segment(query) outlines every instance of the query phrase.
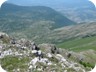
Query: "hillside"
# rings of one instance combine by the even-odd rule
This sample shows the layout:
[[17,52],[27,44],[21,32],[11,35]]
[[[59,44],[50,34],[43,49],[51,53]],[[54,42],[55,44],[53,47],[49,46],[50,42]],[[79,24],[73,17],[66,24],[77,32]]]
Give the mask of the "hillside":
[[[49,5],[48,3],[47,5],[45,0],[40,0],[38,5],[40,5],[41,2],[45,3],[47,6],[22,6],[6,3],[3,4],[0,10],[0,58],[0,69],[4,69],[8,72],[88,72],[93,68],[94,68],[96,61],[96,26],[95,17],[96,19],[94,5],[88,1],[86,0],[78,0],[74,2],[72,1],[74,0],[70,0],[70,3],[66,0],[64,1],[60,1],[60,5],[58,7],[58,0],[56,0],[56,4],[55,6],[54,2],[55,1],[49,0],[49,3],[54,4],[54,5],[50,5],[50,7],[46,7]],[[68,3],[64,5],[63,6],[64,3]],[[82,3],[85,2],[87,3]]]
[[52,9],[48,7],[42,6],[34,6],[30,7],[26,6],[19,6],[11,4],[7,4],[5,3],[2,7],[0,13],[0,31],[6,32],[11,35],[18,38],[23,38],[21,37],[28,39],[34,40],[35,42],[40,43],[46,42],[47,43],[61,43],[69,39],[80,37],[81,38],[85,36],[86,37],[88,35],[94,35],[92,36],[96,35],[96,26],[95,22],[89,22],[75,25],[73,24],[77,24],[71,21],[65,17],[61,14]]
[[58,4],[58,8],[55,9],[60,12],[67,17],[72,20],[79,23],[84,22],[96,21],[96,9],[94,5],[95,4],[93,4],[88,0],[75,0],[77,1],[71,0],[71,2],[68,1],[70,0],[66,0],[62,3],[63,4],[59,6]]
[[[88,37],[93,39],[94,36],[96,36],[96,23],[94,22],[85,23],[74,25],[75,23],[71,21],[54,10],[48,7],[42,6],[34,6],[30,7],[26,6],[19,6],[11,4],[7,4],[5,3],[2,7],[0,13],[0,31],[7,32],[8,34],[17,38],[24,38],[32,40],[38,43],[44,43],[42,42],[50,43],[59,44],[63,42],[66,42],[68,40],[72,40],[76,38],[78,38],[75,40],[78,40],[79,37],[82,41],[82,39]],[[69,26],[66,26],[65,22],[69,23],[67,25],[69,24]]]
[[[31,0],[29,5],[36,6],[36,5],[39,6],[47,6],[52,8],[55,9],[55,10],[61,12],[65,17],[65,15],[72,20],[79,23],[81,22],[94,21],[96,20],[96,10],[94,5],[88,0],[58,0],[60,1],[56,0],[51,1],[53,0],[45,0],[39,1],[41,0],[34,1],[36,0]],[[28,4],[23,4],[26,5]]]
[[[44,43],[39,45],[29,40],[23,39],[18,39],[20,40],[11,37],[9,36],[5,33],[0,32],[0,64],[1,64],[0,66],[8,72],[16,72],[14,71],[23,72],[51,72],[51,71],[58,72],[66,71],[69,72],[83,72],[87,71],[85,72],[92,70],[90,69],[94,67],[95,60],[96,62],[96,57],[93,56],[96,56],[96,51],[90,50],[89,50],[85,52],[78,53],[70,51],[63,49],[57,48],[55,45],[51,44],[46,44]],[[91,54],[91,57],[87,56]],[[90,53],[90,54],[87,53],[91,52]]]
[[64,42],[68,40],[70,41],[71,39],[75,39],[75,38],[79,39],[80,37],[80,39],[90,37],[88,38],[96,36],[96,23],[94,22],[90,23],[85,24],[87,23],[85,23],[77,25],[72,25],[59,28],[53,30],[48,34],[44,37],[46,38],[43,37],[42,39],[46,39],[47,42],[55,43],[59,44],[57,43],[61,43]]
[[29,39],[37,41],[37,39],[40,43],[39,39],[40,41],[43,36],[45,37],[45,35],[50,33],[51,30],[62,27],[62,26],[66,26],[74,24],[76,24],[76,23],[70,20],[58,12],[54,10],[51,8],[43,6],[18,6],[17,5],[4,3],[1,8],[0,13],[0,31],[7,32],[9,34],[14,35],[12,36],[17,36],[18,38],[20,37],[29,38]]
[[22,22],[23,22],[23,26],[26,27],[26,25],[30,27],[31,25],[41,21],[45,21],[45,22],[49,21],[51,24],[52,28],[58,28],[63,26],[72,25],[70,24],[74,24],[76,23],[72,21],[67,18],[58,12],[54,10],[51,8],[43,6],[31,6],[33,7],[29,6],[31,7],[25,6],[19,6],[11,4],[4,3],[6,4],[3,4],[1,9],[0,12],[0,17],[2,21],[1,25],[2,23],[3,25],[7,23],[8,24],[10,24],[7,26],[12,26],[14,22],[14,26],[15,24],[18,30],[18,25],[21,26],[22,26]]
[[60,44],[58,44],[58,47],[70,50],[71,51],[82,52],[83,51],[90,50],[91,49],[96,50],[96,43],[95,45],[96,41],[96,36],[92,37],[88,37],[77,39],[73,39],[63,42]]

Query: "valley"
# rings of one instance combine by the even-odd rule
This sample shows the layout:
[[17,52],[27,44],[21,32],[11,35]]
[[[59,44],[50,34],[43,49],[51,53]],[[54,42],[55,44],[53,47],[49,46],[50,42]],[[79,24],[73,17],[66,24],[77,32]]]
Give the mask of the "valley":
[[47,1],[43,0],[42,1],[38,1],[37,5],[34,0],[32,5],[24,6],[17,5],[10,3],[4,3],[1,8],[0,11],[0,66],[9,72],[57,72],[63,72],[61,71],[68,72],[86,72],[91,70],[91,68],[94,68],[96,61],[96,9],[94,5],[90,2],[86,0],[80,0],[73,2],[73,0],[69,1],[71,2],[69,4],[68,0],[58,2],[58,0],[55,0],[55,4],[54,1],[50,0],[48,4]]

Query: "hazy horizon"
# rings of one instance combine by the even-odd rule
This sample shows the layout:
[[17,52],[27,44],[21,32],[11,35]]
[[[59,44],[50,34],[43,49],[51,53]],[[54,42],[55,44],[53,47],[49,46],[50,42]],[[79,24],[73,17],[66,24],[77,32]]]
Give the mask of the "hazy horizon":
[[6,1],[9,3],[13,3],[14,4],[27,6],[27,5],[31,6],[29,5],[44,5],[52,3],[54,4],[52,5],[61,3],[74,4],[75,3],[76,4],[80,4],[84,3],[87,4],[85,3],[90,1],[88,0],[69,0],[71,1],[65,0],[58,0],[60,1],[56,0],[41,0],[43,1],[39,0],[10,0]]

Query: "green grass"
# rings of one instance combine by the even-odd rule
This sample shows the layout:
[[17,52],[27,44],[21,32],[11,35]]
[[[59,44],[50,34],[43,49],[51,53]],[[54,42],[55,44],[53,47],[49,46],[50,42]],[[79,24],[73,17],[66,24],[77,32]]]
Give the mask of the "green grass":
[[13,72],[13,69],[17,69],[20,68],[20,71],[23,72],[24,72],[24,69],[25,71],[27,67],[28,69],[28,65],[24,64],[26,63],[30,60],[29,59],[28,57],[22,58],[17,57],[13,56],[7,56],[2,59],[1,60],[2,67],[8,71],[9,72]]
[[79,63],[85,67],[89,67],[94,68],[94,65],[93,65],[89,63],[83,62],[82,61]]
[[62,48],[63,48],[74,51],[82,51],[90,49],[96,50],[96,36],[92,37],[90,37],[78,39],[75,39],[64,42],[57,45],[57,47]]

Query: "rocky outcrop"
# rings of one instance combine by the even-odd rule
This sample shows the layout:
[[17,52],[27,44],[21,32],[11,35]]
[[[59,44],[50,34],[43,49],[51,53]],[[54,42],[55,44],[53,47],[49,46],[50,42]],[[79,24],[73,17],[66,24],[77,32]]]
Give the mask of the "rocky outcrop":
[[1,39],[3,43],[9,43],[10,42],[10,38],[6,33],[0,32],[0,41]]
[[[36,72],[34,71],[39,72],[86,72],[86,68],[78,62],[78,59],[77,61],[73,59],[70,58],[75,58],[80,55],[75,55],[75,53],[74,52],[70,52],[67,50],[61,49],[56,47],[55,45],[51,44],[42,44],[38,45],[35,43],[29,40],[23,39],[19,39],[19,40],[11,38],[10,37],[6,35],[6,38],[10,38],[9,43],[0,43],[0,62],[2,66],[3,67],[9,72]],[[1,42],[3,40],[1,39],[0,39]]]

